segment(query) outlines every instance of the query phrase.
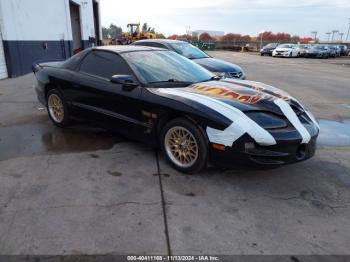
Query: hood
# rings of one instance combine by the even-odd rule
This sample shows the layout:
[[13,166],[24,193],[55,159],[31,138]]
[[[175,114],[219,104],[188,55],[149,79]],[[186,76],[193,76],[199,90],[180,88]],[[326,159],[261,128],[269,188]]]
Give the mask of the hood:
[[208,70],[212,72],[242,72],[242,69],[237,65],[221,60],[213,58],[201,58],[199,59],[193,59],[193,61],[202,66]]
[[311,49],[306,50],[306,52],[311,53],[318,53],[323,52],[323,50],[315,48],[311,48]]
[[276,49],[276,47],[263,47],[262,50],[267,51],[271,51]]
[[282,52],[286,51],[290,51],[293,49],[291,48],[276,48],[275,51],[284,51]]
[[[257,82],[243,80],[229,79],[225,79],[218,81],[213,81],[197,83],[187,87],[177,88],[169,88],[173,92],[177,93],[177,90],[182,93],[183,97],[185,97],[184,93],[199,94],[211,99],[215,99],[225,103],[230,106],[234,107],[244,112],[257,110],[262,111],[268,111],[279,115],[283,115],[283,113],[273,100],[280,98],[289,103],[292,99],[290,95],[287,93],[274,87]],[[156,91],[157,90],[152,88],[152,90]]]

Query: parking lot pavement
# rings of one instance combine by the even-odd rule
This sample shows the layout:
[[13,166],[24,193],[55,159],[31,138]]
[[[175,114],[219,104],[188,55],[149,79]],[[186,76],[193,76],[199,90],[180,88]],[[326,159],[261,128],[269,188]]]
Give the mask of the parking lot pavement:
[[37,102],[32,90],[34,79],[32,75],[0,81],[0,254],[169,254],[212,254],[350,254],[350,229],[347,225],[350,215],[350,146],[347,135],[350,111],[345,105],[350,104],[349,73],[348,60],[282,59],[230,52],[210,52],[213,56],[237,63],[246,71],[248,79],[260,81],[285,89],[313,111],[322,122],[321,138],[316,156],[305,162],[269,170],[233,169],[228,170],[211,167],[203,173],[191,176],[178,173],[171,168],[149,148],[98,128],[79,125],[64,130],[53,127],[41,105]]
[[[169,234],[172,252],[183,254],[198,254],[202,253],[217,254],[349,254],[350,234],[350,228],[345,226],[350,216],[350,177],[349,150],[342,152],[332,149],[321,149],[315,159],[298,164],[270,170],[222,170],[210,169],[200,175],[192,176],[185,176],[169,168],[165,163],[161,161],[161,170],[165,195],[169,228]],[[336,159],[330,159],[329,154],[342,155]]]

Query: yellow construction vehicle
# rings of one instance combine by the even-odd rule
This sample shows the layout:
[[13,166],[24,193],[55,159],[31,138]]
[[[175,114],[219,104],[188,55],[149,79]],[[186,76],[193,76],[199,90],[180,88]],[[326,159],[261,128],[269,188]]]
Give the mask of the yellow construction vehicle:
[[156,34],[153,32],[148,30],[147,32],[142,32],[140,29],[140,23],[129,23],[127,26],[128,30],[127,32],[123,32],[122,37],[122,38],[118,40],[118,43],[121,44],[130,44],[135,41],[143,39],[154,39],[156,38]]

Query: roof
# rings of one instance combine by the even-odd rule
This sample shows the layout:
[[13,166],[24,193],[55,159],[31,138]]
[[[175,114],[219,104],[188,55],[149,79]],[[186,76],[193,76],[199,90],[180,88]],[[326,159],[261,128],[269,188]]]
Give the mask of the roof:
[[134,43],[138,42],[136,43],[146,42],[150,42],[165,43],[169,44],[174,43],[181,43],[185,42],[180,40],[164,39],[147,39],[143,40],[139,40]]
[[144,46],[126,45],[110,45],[108,46],[101,46],[95,47],[92,49],[105,50],[112,51],[118,53],[122,53],[138,51],[148,51],[161,50],[165,50],[161,48],[149,47]]

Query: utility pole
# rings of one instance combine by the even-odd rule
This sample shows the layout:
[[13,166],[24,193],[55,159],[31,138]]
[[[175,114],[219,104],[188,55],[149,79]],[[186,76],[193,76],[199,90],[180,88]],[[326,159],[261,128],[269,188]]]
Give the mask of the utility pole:
[[334,40],[334,36],[336,32],[337,33],[340,31],[336,30],[332,30],[332,37],[331,42],[335,41]]
[[313,36],[315,43],[316,41],[317,35],[317,31],[312,31],[311,33]]
[[343,39],[343,37],[344,33],[339,33],[340,37],[340,43],[342,43]]
[[262,48],[263,38],[263,33],[266,31],[261,31],[260,34],[260,50]]
[[327,37],[328,35],[327,42],[328,44],[330,40],[330,38],[331,32],[326,32]]
[[186,33],[187,35],[191,35],[191,28],[190,30],[191,27],[190,26],[186,26]]
[[345,41],[346,43],[348,41],[350,30],[350,17],[349,19],[349,25],[347,35]]

